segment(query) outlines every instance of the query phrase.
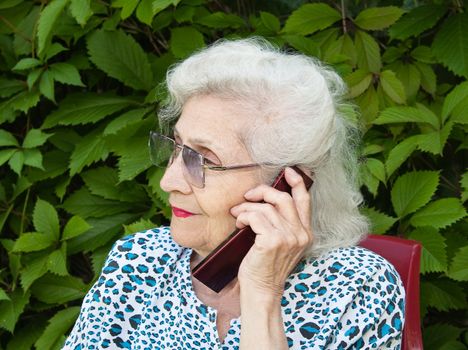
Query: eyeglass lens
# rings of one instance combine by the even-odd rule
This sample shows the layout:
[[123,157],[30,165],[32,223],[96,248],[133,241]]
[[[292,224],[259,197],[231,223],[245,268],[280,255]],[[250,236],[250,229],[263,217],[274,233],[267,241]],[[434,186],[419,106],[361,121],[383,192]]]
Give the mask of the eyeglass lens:
[[[150,136],[149,146],[150,150],[150,156],[152,163],[160,167],[166,167],[172,164],[173,160],[177,157],[180,149],[172,139],[163,136],[156,133],[151,133]],[[204,185],[204,178],[203,157],[198,153],[184,145],[182,152],[182,157],[184,165],[184,172],[191,184],[202,189]]]

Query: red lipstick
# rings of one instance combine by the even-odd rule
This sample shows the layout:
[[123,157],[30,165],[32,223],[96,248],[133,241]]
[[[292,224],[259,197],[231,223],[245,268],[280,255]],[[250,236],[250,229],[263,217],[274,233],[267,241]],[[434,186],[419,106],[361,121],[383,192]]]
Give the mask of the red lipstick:
[[172,207],[172,211],[175,216],[184,218],[189,217],[196,214],[184,210],[176,207]]

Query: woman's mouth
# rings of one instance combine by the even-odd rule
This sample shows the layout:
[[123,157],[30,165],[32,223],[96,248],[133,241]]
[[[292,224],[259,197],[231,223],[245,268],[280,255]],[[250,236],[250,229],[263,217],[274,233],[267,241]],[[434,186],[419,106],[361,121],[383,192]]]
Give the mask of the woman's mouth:
[[184,218],[195,215],[195,214],[184,210],[176,207],[172,207],[172,211],[175,216]]

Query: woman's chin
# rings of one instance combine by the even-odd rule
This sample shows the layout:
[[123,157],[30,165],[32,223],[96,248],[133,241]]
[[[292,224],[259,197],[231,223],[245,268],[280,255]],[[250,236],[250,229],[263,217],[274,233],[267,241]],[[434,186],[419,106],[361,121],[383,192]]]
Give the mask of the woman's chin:
[[173,218],[170,225],[171,231],[171,235],[174,241],[179,245],[185,248],[197,249],[204,241],[201,233],[194,229],[194,225],[187,224],[183,219],[182,221],[178,218]]

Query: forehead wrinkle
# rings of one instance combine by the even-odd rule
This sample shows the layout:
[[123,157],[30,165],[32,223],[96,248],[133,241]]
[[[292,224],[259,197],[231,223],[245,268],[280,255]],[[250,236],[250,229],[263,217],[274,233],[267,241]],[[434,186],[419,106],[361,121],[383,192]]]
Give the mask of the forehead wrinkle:
[[[206,147],[215,152],[218,156],[222,156],[226,161],[236,161],[237,157],[233,156],[240,153],[238,148],[235,150],[231,149],[229,150],[225,142],[221,143],[217,143],[213,140],[197,137],[191,137],[189,136],[187,140],[182,142],[187,144],[195,148],[198,146]],[[241,136],[236,132],[232,132],[232,138],[236,144],[232,146],[237,146],[246,152],[246,149]],[[178,129],[174,125],[174,134],[180,137],[180,133]],[[217,140],[219,138],[214,138]]]

